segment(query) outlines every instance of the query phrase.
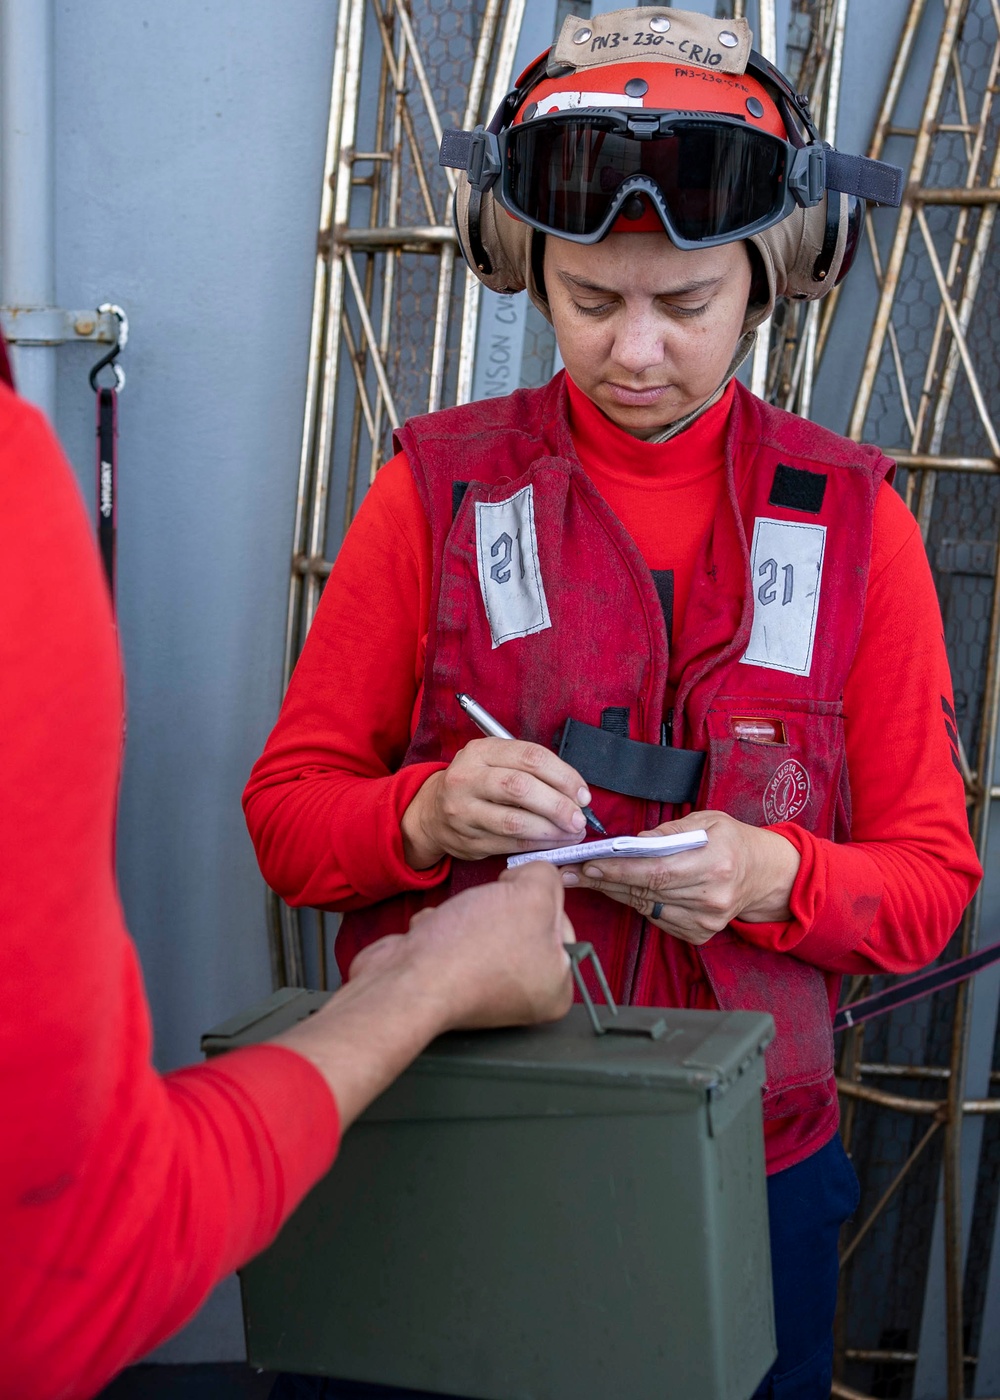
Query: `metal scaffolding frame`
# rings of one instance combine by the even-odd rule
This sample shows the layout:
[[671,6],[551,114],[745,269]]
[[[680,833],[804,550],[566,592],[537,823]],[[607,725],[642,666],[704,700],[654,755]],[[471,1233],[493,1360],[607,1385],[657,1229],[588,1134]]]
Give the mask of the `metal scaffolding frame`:
[[[405,416],[470,398],[480,284],[467,270],[456,278],[457,241],[448,211],[456,173],[436,166],[442,127],[450,122],[468,127],[481,119],[485,97],[495,106],[507,89],[526,0],[484,0],[464,12],[465,25],[450,23],[446,6],[429,4],[420,15],[404,0],[342,0],[339,13],[316,258],[302,441],[294,521],[283,672],[285,687],[313,617],[337,546],[354,513],[360,492],[389,453],[391,434]],[[272,896],[269,901],[272,972],[276,985],[306,985],[310,921]],[[400,386],[402,295],[420,281],[418,324],[409,326],[422,360],[413,382]],[[328,930],[322,913],[316,915],[312,980],[328,986]]]
[[[805,417],[810,417],[814,382],[823,343],[821,324],[830,312],[829,299],[817,302],[785,302],[758,338],[751,388],[769,401]],[[835,146],[840,98],[848,0],[798,0],[787,42],[786,73],[801,92],[808,94],[813,119],[824,140]]]
[[[284,659],[286,685],[344,532],[368,483],[391,451],[391,432],[404,417],[472,397],[482,288],[461,263],[448,209],[455,174],[436,167],[441,126],[473,123],[489,115],[510,82],[526,0],[478,0],[459,11],[438,0],[341,0],[319,223],[301,455],[295,509]],[[898,221],[866,222],[875,311],[848,431],[879,442],[902,466],[902,489],[939,564],[956,554],[956,542],[940,534],[954,482],[996,486],[1000,450],[989,394],[998,387],[983,370],[983,299],[995,285],[994,218],[1000,191],[999,37],[970,76],[961,39],[971,11],[1000,28],[1000,0],[911,0],[869,152],[908,166],[907,194]],[[870,1029],[848,1032],[839,1068],[846,1140],[859,1154],[873,1113],[905,1118],[915,1128],[845,1247],[835,1395],[864,1395],[847,1382],[863,1367],[901,1367],[910,1388],[919,1380],[916,1345],[869,1344],[851,1333],[852,1294],[868,1252],[884,1237],[889,1214],[921,1170],[937,1181],[936,1150],[943,1160],[940,1267],[946,1280],[948,1400],[964,1395],[963,1263],[970,1222],[962,1124],[968,1115],[982,1123],[1000,1111],[1000,1060],[973,1095],[966,1085],[971,1004],[968,986],[940,1004],[950,1039],[946,1057],[897,1056]],[[996,551],[991,567],[979,559],[979,598],[989,576],[988,615],[978,632],[976,713],[956,725],[973,831],[983,858],[988,840],[1000,691]],[[753,381],[773,402],[808,416],[817,375],[843,300],[836,291],[821,303],[787,305],[774,319],[756,362]],[[793,0],[787,70],[809,98],[824,138],[834,140],[849,0]],[[328,918],[288,908],[270,896],[272,974],[276,985],[328,985]],[[899,314],[915,283],[914,268],[934,305],[928,334],[915,337]],[[933,49],[919,117],[908,125],[899,114],[911,94],[917,55]],[[776,50],[774,0],[749,8],[764,52]],[[975,948],[982,912],[976,903],[943,958]],[[744,14],[747,0],[719,0],[719,13]]]

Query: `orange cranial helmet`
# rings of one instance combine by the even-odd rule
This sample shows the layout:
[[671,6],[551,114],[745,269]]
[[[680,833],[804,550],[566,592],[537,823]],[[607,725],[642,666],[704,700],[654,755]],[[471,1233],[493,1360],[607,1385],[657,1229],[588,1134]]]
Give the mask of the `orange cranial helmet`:
[[526,287],[545,314],[549,313],[533,267],[544,234],[583,243],[597,243],[612,231],[664,231],[681,250],[749,239],[758,250],[768,279],[771,306],[775,296],[820,297],[845,275],[853,258],[866,201],[898,205],[903,173],[896,167],[835,151],[821,141],[804,101],[774,67],[753,51],[746,21],[717,20],[678,10],[638,9],[614,11],[589,20],[568,17],[554,46],[526,70],[487,126],[444,134],[440,162],[466,172],[456,191],[456,225],[465,256],[481,280],[495,291],[515,291]]
[[[748,74],[737,77],[678,64],[643,63],[621,61],[600,69],[600,92],[582,87],[580,73],[541,79],[518,109],[511,124],[512,129],[558,114],[569,114],[559,122],[531,128],[534,136],[522,135],[519,168],[526,182],[545,176],[549,162],[557,158],[559,169],[558,185],[574,182],[578,201],[582,172],[575,162],[590,159],[599,169],[600,193],[613,193],[628,177],[625,166],[635,175],[650,173],[661,190],[679,191],[686,183],[689,218],[696,194],[682,167],[685,159],[698,162],[697,182],[713,180],[716,198],[726,198],[719,188],[718,158],[707,149],[715,130],[694,127],[690,119],[702,113],[731,118],[784,141],[787,132],[778,108],[764,85]],[[619,111],[624,98],[629,114],[637,110],[677,113],[674,139],[632,148],[630,140],[616,142],[613,155],[608,133],[596,129],[593,138],[583,136],[586,151],[580,149],[579,113],[605,106]],[[631,196],[618,201],[618,216],[611,226],[614,231],[663,231],[664,222],[645,192],[634,188]],[[539,134],[548,132],[559,144],[558,154],[547,150],[548,162],[538,157]],[[549,214],[559,195],[548,186]],[[729,144],[731,132],[720,128],[720,137]],[[536,185],[536,209],[545,198]],[[567,147],[572,148],[571,165],[567,171]],[[709,159],[711,167],[700,165],[700,157]],[[735,162],[731,179],[738,178]],[[732,148],[725,154],[733,160]]]

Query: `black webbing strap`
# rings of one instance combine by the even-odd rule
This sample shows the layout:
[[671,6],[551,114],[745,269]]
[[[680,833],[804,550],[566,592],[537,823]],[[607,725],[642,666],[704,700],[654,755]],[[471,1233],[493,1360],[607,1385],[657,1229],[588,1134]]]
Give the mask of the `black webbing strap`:
[[630,709],[626,706],[609,706],[602,709],[600,726],[603,731],[611,733],[625,739],[629,739]]
[[828,189],[854,195],[871,203],[898,207],[901,201],[903,186],[903,172],[900,167],[860,156],[847,154],[828,148],[825,154],[826,173],[825,182]]
[[576,769],[588,784],[626,795],[669,804],[695,803],[697,797],[705,756],[703,752],[661,746],[621,737],[617,734],[570,718],[565,724],[558,755]]
[[672,641],[673,629],[674,589],[674,572],[672,568],[663,570],[650,570],[659,600],[664,619],[668,642]]
[[961,958],[906,979],[887,989],[864,998],[840,1008],[835,1015],[833,1026],[834,1033],[862,1024],[866,1021],[967,979],[1000,960],[1000,942]]
[[481,220],[483,195],[480,190],[472,188],[470,192],[467,215],[467,227],[470,253],[479,272],[489,277],[493,272],[493,264],[482,238],[482,227]]
[[99,548],[114,606],[116,587],[116,499],[118,417],[116,388],[98,387],[96,391],[96,411],[97,531]]
[[439,150],[439,166],[467,170],[474,134],[468,131],[457,129],[448,129],[443,132]]
[[470,481],[452,480],[452,521],[454,521],[463,502],[470,483]]

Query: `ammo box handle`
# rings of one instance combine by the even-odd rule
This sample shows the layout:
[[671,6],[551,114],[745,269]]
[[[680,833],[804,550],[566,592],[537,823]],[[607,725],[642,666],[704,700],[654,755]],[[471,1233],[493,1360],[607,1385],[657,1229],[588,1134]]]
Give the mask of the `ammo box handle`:
[[[608,1033],[614,1033],[645,1036],[655,1040],[660,1038],[666,1030],[666,1021],[661,1017],[651,1022],[637,1019],[631,1013],[641,1008],[620,1008],[616,1005],[599,958],[590,942],[573,942],[564,945],[570,960],[573,976],[596,1035],[601,1036]],[[584,981],[580,964],[589,959],[606,1005],[602,1013],[597,1010]]]

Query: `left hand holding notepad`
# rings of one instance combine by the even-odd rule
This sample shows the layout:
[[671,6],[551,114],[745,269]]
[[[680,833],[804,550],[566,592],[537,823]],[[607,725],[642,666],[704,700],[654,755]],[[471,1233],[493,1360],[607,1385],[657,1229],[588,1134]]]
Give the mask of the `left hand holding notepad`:
[[800,861],[798,849],[778,833],[744,824],[722,812],[702,811],[662,825],[642,836],[667,836],[704,830],[708,842],[695,848],[657,857],[599,857],[561,871],[566,888],[593,889],[632,907],[670,934],[696,945],[703,944],[737,917],[748,922],[787,921],[791,917],[789,901]]

